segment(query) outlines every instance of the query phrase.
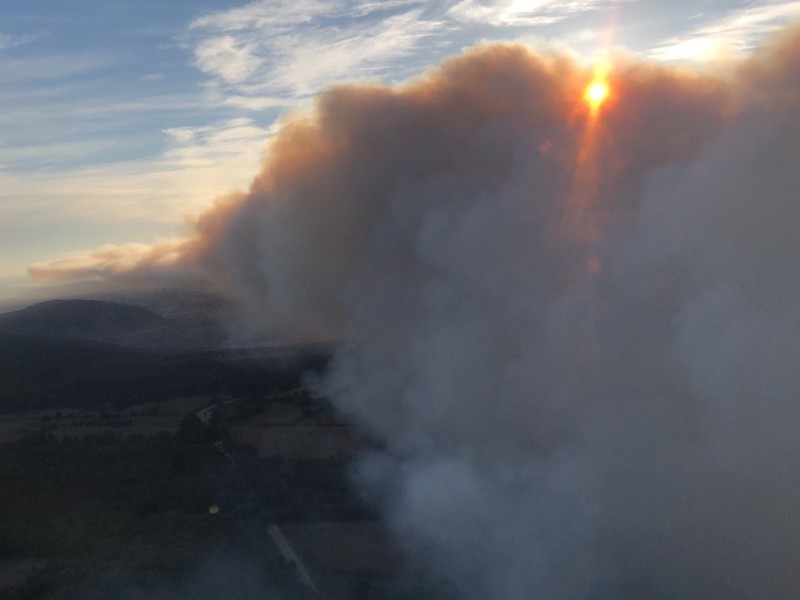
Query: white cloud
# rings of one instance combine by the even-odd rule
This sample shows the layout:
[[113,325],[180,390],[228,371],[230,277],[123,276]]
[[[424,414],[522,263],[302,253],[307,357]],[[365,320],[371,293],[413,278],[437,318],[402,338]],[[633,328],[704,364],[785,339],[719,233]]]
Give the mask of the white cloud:
[[211,38],[200,43],[195,50],[195,54],[198,67],[206,73],[219,77],[229,83],[239,83],[245,80],[260,66],[262,61],[253,54],[254,48],[249,44],[243,43],[231,35]]
[[215,79],[224,104],[254,110],[286,103],[310,96],[328,85],[344,80],[371,78],[384,78],[395,81],[417,73],[444,54],[444,48],[451,44],[462,45],[461,36],[465,24],[477,24],[486,27],[518,27],[548,24],[630,0],[453,0],[426,3],[418,0],[257,0],[237,8],[211,13],[193,20],[187,40],[194,49],[198,66]]
[[426,4],[420,0],[378,0],[376,1],[364,1],[359,3],[352,9],[350,14],[355,17],[368,15],[374,12],[390,10],[403,7],[419,7]]
[[462,0],[449,9],[448,14],[456,20],[464,22],[488,24],[496,26],[530,26],[552,24],[563,20],[573,15],[594,10],[608,4],[608,0],[569,0],[565,1],[553,0]]
[[281,55],[283,59],[270,73],[271,84],[280,89],[286,89],[298,96],[311,94],[323,87],[340,80],[377,76],[393,61],[409,55],[421,39],[435,32],[438,23],[420,19],[419,10],[386,18],[376,25],[356,28],[344,32],[335,30],[319,34],[310,44],[288,44]]
[[321,19],[340,19],[367,16],[373,13],[394,10],[399,8],[420,6],[424,3],[419,0],[366,0],[362,1],[344,0],[256,0],[238,8],[211,13],[194,20],[190,27],[202,29],[217,29],[223,31],[238,31],[250,29],[263,29],[288,28],[312,23]]
[[723,18],[696,28],[686,34],[669,38],[650,52],[650,57],[659,60],[711,60],[745,52],[753,48],[761,39],[784,26],[792,20],[800,17],[800,0],[791,0],[757,5],[731,12]]
[[179,223],[188,215],[195,215],[203,210],[216,198],[238,188],[246,186],[257,171],[268,140],[273,134],[272,126],[262,127],[249,119],[237,118],[206,126],[169,128],[163,131],[169,145],[166,151],[154,157],[81,167],[16,173],[0,173],[0,223],[15,223],[20,226],[56,222],[76,218],[88,222],[121,222],[136,220],[157,223]]
[[278,26],[291,26],[306,23],[315,17],[336,14],[340,10],[344,3],[339,0],[282,0],[272,1],[258,0],[235,9],[215,12],[196,19],[191,25],[192,28],[209,29],[215,29],[225,31],[237,31],[254,28],[272,28]]
[[11,48],[27,44],[33,41],[35,37],[28,35],[17,36],[13,35],[0,33],[0,50]]
[[[277,2],[256,1],[232,10],[213,13],[196,19],[190,27],[198,66],[224,86],[228,97],[223,103],[252,110],[279,105],[314,94],[320,89],[340,80],[382,76],[401,58],[406,58],[421,46],[421,40],[440,32],[442,19],[430,18],[417,0],[390,0],[386,2],[341,0],[330,1],[306,0],[291,2],[281,0]],[[428,57],[419,61],[420,66],[428,61]]]
[[211,127],[200,127],[186,126],[184,127],[177,127],[164,129],[163,132],[171,139],[180,144],[186,144],[194,141],[199,134],[205,133],[211,130]]
[[226,106],[252,111],[261,111],[272,108],[284,108],[292,105],[291,100],[287,99],[267,97],[257,97],[237,95],[233,95],[224,99],[223,102]]

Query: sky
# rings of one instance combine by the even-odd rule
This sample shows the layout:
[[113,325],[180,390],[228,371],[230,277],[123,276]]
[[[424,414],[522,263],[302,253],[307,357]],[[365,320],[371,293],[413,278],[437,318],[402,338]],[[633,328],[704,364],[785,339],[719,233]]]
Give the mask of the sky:
[[186,223],[228,191],[249,186],[280,117],[307,105],[318,92],[337,82],[364,79],[395,83],[412,77],[465,48],[484,41],[503,40],[568,47],[589,61],[616,46],[659,61],[686,61],[708,65],[732,54],[746,53],[765,36],[800,17],[800,0],[781,1],[681,0],[459,0],[423,2],[408,0],[190,0],[125,2],[117,0],[0,0],[0,299],[32,285],[25,271],[30,264],[61,258],[109,244],[148,243],[180,234]]

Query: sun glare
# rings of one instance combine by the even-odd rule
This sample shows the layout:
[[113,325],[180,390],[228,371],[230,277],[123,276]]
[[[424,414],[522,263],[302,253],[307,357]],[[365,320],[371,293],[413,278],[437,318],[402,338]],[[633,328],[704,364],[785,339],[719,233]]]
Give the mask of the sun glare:
[[586,91],[586,99],[593,105],[600,105],[607,97],[609,92],[608,85],[604,82],[598,81],[591,84]]
[[584,100],[589,106],[593,114],[597,113],[603,103],[610,95],[610,88],[607,82],[606,78],[608,71],[608,64],[602,63],[596,67],[594,79],[587,86],[584,93]]

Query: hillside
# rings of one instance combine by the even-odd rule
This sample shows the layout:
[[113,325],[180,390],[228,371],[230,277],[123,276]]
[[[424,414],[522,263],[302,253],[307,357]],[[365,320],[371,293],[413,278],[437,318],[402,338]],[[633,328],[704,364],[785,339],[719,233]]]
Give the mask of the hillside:
[[105,301],[71,299],[72,300],[51,300],[35,304],[21,310],[0,314],[0,334],[7,334],[104,340],[108,338],[140,331],[165,327],[168,321],[155,312],[137,306]]
[[225,305],[215,297],[201,294],[160,292],[149,294],[140,294],[124,298],[59,299],[37,303],[22,309],[0,314],[0,334],[22,335],[39,337],[83,339],[139,348],[185,350],[206,350],[223,346],[228,336],[226,328],[222,323]]

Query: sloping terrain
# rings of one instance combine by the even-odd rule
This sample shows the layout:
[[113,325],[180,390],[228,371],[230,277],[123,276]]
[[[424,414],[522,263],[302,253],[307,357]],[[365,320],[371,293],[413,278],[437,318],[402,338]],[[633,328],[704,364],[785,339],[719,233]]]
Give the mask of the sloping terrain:
[[228,339],[228,333],[223,321],[227,320],[227,305],[215,297],[201,294],[153,293],[121,298],[61,299],[42,302],[17,310],[0,314],[0,334],[26,335],[39,337],[83,339],[134,347],[160,349],[205,350],[222,347]]
[[120,303],[89,300],[70,299],[72,300],[52,300],[39,303],[17,311],[0,314],[0,333],[5,334],[92,339],[102,341],[108,338],[144,330],[165,327],[168,321],[156,313],[144,308]]

